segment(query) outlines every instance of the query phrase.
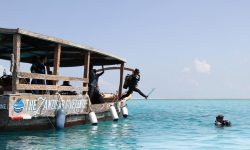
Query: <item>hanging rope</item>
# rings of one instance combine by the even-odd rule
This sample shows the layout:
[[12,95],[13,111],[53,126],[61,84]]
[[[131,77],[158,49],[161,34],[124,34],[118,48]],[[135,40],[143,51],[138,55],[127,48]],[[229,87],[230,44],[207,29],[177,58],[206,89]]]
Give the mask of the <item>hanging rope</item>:
[[87,96],[88,102],[88,113],[92,112],[91,106],[91,102],[89,96],[87,94],[84,96]]
[[57,103],[59,108],[59,104],[61,108],[63,108],[61,95],[57,90],[56,95],[58,95],[58,102]]

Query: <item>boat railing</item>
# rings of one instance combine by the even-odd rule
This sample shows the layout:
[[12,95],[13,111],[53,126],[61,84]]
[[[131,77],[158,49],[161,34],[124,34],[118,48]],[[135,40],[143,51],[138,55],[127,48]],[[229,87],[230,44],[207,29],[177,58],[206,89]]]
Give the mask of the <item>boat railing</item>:
[[71,77],[55,75],[40,74],[36,73],[18,72],[17,74],[17,78],[21,79],[22,78],[36,79],[49,80],[53,81],[53,85],[39,84],[21,83],[13,84],[16,85],[16,89],[17,91],[22,90],[40,90],[59,91],[79,91],[86,92],[88,91],[88,87],[86,86],[87,87],[80,86],[82,87],[71,86],[57,85],[56,83],[61,80],[62,81],[77,81],[82,82],[85,84],[87,84],[89,82],[87,78]]
[[[105,71],[110,70],[121,70],[121,67],[108,67],[104,68]],[[135,70],[133,68],[125,67],[122,69],[124,70],[133,72]],[[100,72],[102,71],[102,69],[98,69],[95,71]]]

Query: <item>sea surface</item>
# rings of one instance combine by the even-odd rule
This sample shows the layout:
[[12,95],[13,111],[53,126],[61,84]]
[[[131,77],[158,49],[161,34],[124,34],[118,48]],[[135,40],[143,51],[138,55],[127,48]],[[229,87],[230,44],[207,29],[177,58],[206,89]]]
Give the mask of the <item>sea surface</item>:
[[[144,149],[189,150],[218,150],[222,149],[231,150],[241,150],[250,149],[250,100],[131,100],[128,104],[129,115],[127,119],[120,118],[118,122],[109,121],[103,122],[99,122],[98,126],[84,125],[75,126],[71,128],[67,128],[62,131],[48,130],[42,131],[8,132],[0,133],[0,149],[60,149],[83,149],[100,150],[111,149],[115,150],[120,149],[128,150],[133,149]],[[232,122],[232,127],[219,128],[214,126],[214,121],[217,114],[223,114],[225,118]]]

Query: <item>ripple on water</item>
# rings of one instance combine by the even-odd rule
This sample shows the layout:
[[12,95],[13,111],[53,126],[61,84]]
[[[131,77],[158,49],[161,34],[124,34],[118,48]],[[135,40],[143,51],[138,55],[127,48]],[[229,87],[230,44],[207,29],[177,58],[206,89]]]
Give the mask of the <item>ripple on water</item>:
[[[100,150],[111,149],[167,149],[198,149],[245,149],[249,149],[250,145],[250,108],[250,101],[238,100],[224,100],[220,101],[216,100],[161,100],[142,101],[137,100],[129,102],[129,117],[126,119],[121,118],[118,122],[108,121],[99,123],[98,126],[84,125],[68,128],[63,131],[58,132],[53,130],[30,132],[5,132],[0,135],[0,146],[4,149],[96,149]],[[216,128],[213,123],[216,115],[221,113],[232,122],[233,126],[229,128]]]

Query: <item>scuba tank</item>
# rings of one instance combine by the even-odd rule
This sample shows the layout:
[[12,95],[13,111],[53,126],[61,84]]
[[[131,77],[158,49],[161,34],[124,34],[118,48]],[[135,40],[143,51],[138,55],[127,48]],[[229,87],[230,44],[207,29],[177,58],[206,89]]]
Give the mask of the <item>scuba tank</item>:
[[125,89],[127,89],[130,83],[131,79],[132,78],[130,74],[127,74],[125,78],[125,79],[123,87]]

